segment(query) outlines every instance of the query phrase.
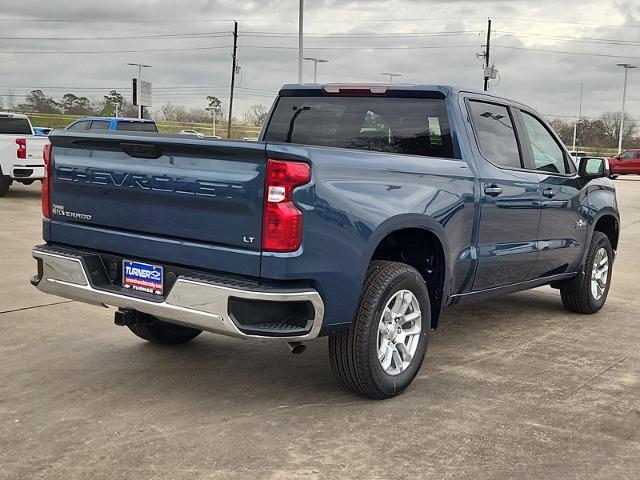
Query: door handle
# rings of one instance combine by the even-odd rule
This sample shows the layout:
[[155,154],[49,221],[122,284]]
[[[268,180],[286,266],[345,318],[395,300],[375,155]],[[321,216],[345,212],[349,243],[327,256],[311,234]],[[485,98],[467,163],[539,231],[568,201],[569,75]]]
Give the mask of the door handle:
[[489,185],[484,188],[484,192],[485,194],[490,196],[495,197],[499,195],[503,192],[502,188],[496,185]]
[[545,188],[542,193],[545,197],[550,198],[554,197],[556,195],[557,191],[551,188]]

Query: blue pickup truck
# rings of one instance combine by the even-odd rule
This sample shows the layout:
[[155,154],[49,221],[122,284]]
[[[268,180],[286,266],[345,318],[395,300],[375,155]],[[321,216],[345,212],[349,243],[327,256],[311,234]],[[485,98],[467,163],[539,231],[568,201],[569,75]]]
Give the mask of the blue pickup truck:
[[183,344],[205,331],[243,338],[274,339],[289,343],[294,353],[303,350],[305,341],[327,335],[331,368],[344,387],[377,399],[397,395],[411,383],[423,361],[431,328],[436,328],[443,307],[465,301],[490,297],[549,284],[559,290],[565,308],[585,315],[597,312],[606,301],[619,234],[618,207],[606,160],[588,158],[577,167],[555,133],[539,114],[522,104],[483,93],[438,86],[324,85],[289,85],[282,88],[257,142],[192,139],[187,137],[69,131],[53,133],[45,154],[47,177],[43,187],[44,244],[33,249],[38,271],[31,282],[41,291],[87,303],[117,307],[114,320],[147,341],[165,344]]

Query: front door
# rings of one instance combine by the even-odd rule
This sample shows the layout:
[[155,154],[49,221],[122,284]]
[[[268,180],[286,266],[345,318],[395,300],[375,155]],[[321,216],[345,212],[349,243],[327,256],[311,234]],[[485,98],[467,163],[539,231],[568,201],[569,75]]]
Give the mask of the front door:
[[525,157],[530,163],[529,167],[538,171],[541,194],[541,214],[537,245],[538,258],[532,273],[532,278],[539,278],[576,271],[580,262],[587,236],[587,218],[581,208],[581,196],[586,195],[586,190],[581,190],[584,183],[576,174],[574,166],[557,138],[545,123],[534,114],[526,111],[519,111],[523,133]]
[[478,149],[477,161],[481,183],[481,214],[477,244],[477,266],[473,290],[478,291],[522,282],[529,279],[537,258],[536,244],[540,217],[540,197],[538,173],[524,170],[523,157],[516,133],[512,111],[508,106],[477,100],[468,100],[468,106]]

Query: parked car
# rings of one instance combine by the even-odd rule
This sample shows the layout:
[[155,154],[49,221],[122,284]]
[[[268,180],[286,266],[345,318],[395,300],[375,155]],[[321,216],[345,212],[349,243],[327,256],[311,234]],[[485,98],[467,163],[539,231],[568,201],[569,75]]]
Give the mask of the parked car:
[[48,138],[36,135],[29,119],[26,115],[4,112],[0,112],[0,197],[5,196],[14,181],[28,185],[37,180],[42,180],[44,175],[43,150],[44,145],[48,142]]
[[34,135],[39,136],[48,136],[52,130],[52,128],[44,127],[33,127],[34,133]]
[[64,130],[75,131],[113,131],[136,132],[149,132],[158,133],[157,124],[152,120],[132,118],[108,117],[85,117],[77,120],[68,125]]
[[631,150],[626,150],[615,156],[609,159],[609,163],[612,175],[640,174],[640,149],[629,149]]
[[184,129],[179,132],[180,135],[188,135],[195,136],[200,138],[204,138],[206,136],[205,135],[195,130],[191,129]]
[[350,390],[378,399],[397,395],[411,383],[423,362],[431,329],[437,326],[443,307],[549,284],[558,289],[566,310],[586,314],[598,312],[606,302],[619,235],[619,213],[607,163],[598,159],[583,160],[577,171],[565,147],[541,115],[522,104],[491,95],[440,86],[284,85],[258,142],[224,142],[130,135],[119,138],[94,132],[54,132],[46,158],[49,175],[43,198],[45,244],[32,250],[39,267],[32,282],[40,291],[88,303],[116,306],[115,321],[147,341],[171,345],[190,341],[204,330],[240,338],[287,341],[294,352],[303,350],[303,342],[327,335],[330,361],[335,376]]

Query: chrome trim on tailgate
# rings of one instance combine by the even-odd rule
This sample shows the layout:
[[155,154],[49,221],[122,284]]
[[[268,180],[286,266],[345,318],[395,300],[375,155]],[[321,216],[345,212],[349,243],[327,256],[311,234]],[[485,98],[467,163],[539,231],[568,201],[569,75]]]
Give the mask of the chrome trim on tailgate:
[[[227,286],[218,285],[187,276],[179,276],[163,302],[157,302],[104,290],[94,288],[90,282],[81,256],[54,250],[43,246],[34,248],[33,257],[42,261],[41,277],[35,286],[42,292],[80,301],[86,303],[132,309],[152,315],[170,322],[220,334],[241,338],[275,339],[289,341],[301,341],[315,339],[318,335],[322,325],[324,313],[324,303],[316,290],[281,290],[259,291]],[[311,330],[306,335],[292,336],[267,336],[246,334],[240,331],[230,317],[228,310],[228,302],[230,297],[247,299],[284,302],[305,301],[312,303],[315,313]]]

